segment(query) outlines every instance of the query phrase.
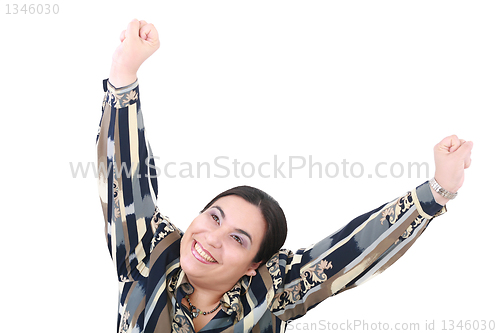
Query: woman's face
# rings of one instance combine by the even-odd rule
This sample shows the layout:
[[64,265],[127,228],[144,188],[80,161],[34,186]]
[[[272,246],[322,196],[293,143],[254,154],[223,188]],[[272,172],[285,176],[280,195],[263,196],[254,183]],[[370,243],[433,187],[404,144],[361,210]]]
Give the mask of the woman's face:
[[229,195],[219,199],[209,208],[194,219],[182,238],[180,252],[180,263],[190,282],[195,286],[216,290],[224,292],[232,288],[237,281],[244,275],[253,275],[260,264],[252,262],[260,248],[266,229],[266,223],[261,213],[260,208],[235,195]]

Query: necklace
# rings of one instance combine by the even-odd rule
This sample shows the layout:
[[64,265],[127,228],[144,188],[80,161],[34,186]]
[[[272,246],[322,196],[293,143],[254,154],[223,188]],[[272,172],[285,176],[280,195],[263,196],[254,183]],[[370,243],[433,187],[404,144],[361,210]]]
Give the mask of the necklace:
[[220,307],[221,303],[219,300],[219,302],[215,308],[210,311],[207,312],[197,308],[190,302],[189,295],[186,295],[185,297],[190,306],[190,310],[192,318],[196,318],[200,314],[206,315],[212,313]]

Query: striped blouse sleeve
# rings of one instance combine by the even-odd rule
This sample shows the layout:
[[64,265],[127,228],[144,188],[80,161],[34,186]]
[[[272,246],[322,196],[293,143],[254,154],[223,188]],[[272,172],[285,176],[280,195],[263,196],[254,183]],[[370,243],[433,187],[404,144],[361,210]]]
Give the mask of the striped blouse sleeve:
[[135,280],[148,275],[148,262],[153,233],[152,220],[155,215],[156,199],[158,191],[155,170],[151,151],[146,139],[139,97],[138,81],[128,86],[117,89],[110,84],[108,80],[104,80],[104,86],[105,94],[102,107],[102,113],[97,140],[97,159],[99,171],[99,193],[105,221],[105,230],[109,252],[112,256],[120,281]]
[[394,200],[356,218],[339,230],[312,246],[293,253],[283,249],[266,264],[275,287],[270,290],[271,311],[283,321],[292,320],[302,316],[309,310],[328,297],[360,285],[372,277],[382,272],[400,258],[422,233],[433,218],[445,212],[446,208],[436,203],[427,182],[417,188]]

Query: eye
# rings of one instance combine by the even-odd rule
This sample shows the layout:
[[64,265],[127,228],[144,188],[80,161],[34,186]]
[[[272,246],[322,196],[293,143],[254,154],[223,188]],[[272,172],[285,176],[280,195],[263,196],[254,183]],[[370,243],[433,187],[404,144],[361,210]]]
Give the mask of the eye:
[[211,215],[213,220],[218,224],[220,224],[220,220],[218,216],[214,214]]
[[243,241],[242,240],[239,236],[235,235],[232,235],[232,238],[240,244],[243,245]]

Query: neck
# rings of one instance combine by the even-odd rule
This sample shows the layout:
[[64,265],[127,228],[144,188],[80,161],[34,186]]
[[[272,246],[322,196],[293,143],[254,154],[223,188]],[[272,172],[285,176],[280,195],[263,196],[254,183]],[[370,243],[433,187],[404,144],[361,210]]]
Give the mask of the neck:
[[224,293],[216,290],[213,290],[200,287],[190,282],[194,289],[193,293],[189,297],[192,304],[203,311],[210,311],[218,304]]

